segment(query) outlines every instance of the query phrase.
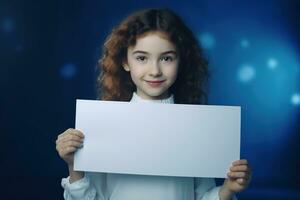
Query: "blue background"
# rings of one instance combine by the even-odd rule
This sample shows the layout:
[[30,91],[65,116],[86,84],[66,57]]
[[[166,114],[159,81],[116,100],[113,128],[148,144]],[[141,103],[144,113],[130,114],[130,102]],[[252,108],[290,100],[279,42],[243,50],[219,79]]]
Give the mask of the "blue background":
[[59,157],[55,149],[56,136],[69,127],[74,127],[75,105],[75,98],[96,99],[96,66],[105,37],[119,21],[135,10],[150,7],[167,7],[176,11],[192,29],[202,44],[209,59],[211,76],[209,86],[209,104],[218,105],[242,105],[242,137],[241,156],[249,160],[254,171],[252,183],[248,189],[237,196],[242,200],[255,199],[300,199],[300,148],[299,141],[300,90],[300,53],[300,1],[275,0],[271,1],[219,1],[203,0],[195,2],[162,0],[148,1],[53,1],[1,1],[0,9],[0,125],[1,143],[0,147],[1,189],[1,199],[62,199],[61,177],[67,177],[67,166]]

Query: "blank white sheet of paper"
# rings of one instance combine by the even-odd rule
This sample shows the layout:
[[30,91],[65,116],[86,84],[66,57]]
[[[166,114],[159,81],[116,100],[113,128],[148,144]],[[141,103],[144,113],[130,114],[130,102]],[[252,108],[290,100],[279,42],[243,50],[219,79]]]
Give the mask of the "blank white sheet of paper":
[[188,105],[184,104],[169,104],[134,102],[100,101],[91,100],[77,100],[76,105],[76,117],[75,128],[80,130],[85,134],[84,147],[75,152],[74,170],[85,171],[130,174],[172,176],[197,177],[206,177],[225,178],[230,166],[233,161],[240,159],[240,142],[241,108],[237,106]]

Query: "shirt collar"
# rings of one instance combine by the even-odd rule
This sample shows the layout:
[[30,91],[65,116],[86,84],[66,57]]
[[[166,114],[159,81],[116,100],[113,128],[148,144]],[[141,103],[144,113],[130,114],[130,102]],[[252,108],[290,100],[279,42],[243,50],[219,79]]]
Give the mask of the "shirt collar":
[[174,96],[173,94],[169,97],[165,99],[153,100],[143,99],[134,92],[132,97],[130,101],[131,102],[142,102],[157,103],[173,104],[174,104]]

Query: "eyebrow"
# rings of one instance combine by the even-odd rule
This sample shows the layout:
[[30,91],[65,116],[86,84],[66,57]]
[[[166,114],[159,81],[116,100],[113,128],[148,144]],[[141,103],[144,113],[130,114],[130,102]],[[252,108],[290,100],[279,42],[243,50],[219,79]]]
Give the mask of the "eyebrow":
[[[169,50],[171,51],[167,51],[160,54],[164,55],[167,54],[172,53],[176,55],[177,55],[177,52],[173,50]],[[132,53],[133,54],[141,53],[144,54],[150,54],[148,52],[139,50],[137,50]]]

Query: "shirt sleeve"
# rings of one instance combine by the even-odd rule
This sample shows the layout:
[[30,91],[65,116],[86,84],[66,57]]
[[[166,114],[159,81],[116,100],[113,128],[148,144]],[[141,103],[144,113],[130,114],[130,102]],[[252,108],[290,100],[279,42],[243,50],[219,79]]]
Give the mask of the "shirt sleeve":
[[[63,195],[65,200],[104,200],[104,193],[102,189],[101,183],[104,183],[104,180],[98,180],[100,179],[104,179],[104,177],[102,176],[97,176],[95,179],[95,173],[91,173],[85,172],[85,174],[83,178],[72,183],[68,182],[70,177],[64,178],[62,179],[61,184],[64,189],[64,193]],[[95,185],[96,185],[93,180],[94,180],[98,177],[97,184],[100,188],[96,188]]]
[[[219,195],[220,186],[217,187],[214,179],[212,178],[195,178],[195,199],[198,200],[220,200]],[[231,199],[233,200],[237,200],[236,196],[235,196]]]

